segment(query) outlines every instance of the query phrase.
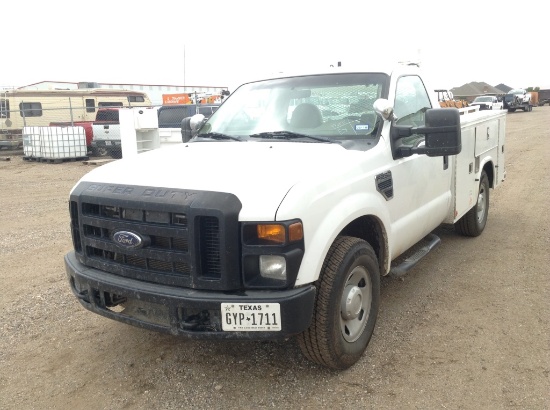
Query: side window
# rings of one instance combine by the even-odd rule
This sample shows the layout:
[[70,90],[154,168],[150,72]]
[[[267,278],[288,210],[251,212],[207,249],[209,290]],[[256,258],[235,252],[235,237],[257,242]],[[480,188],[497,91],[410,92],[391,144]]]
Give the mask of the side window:
[[123,103],[121,102],[98,102],[98,107],[123,107]]
[[33,102],[31,103],[20,103],[19,105],[20,111],[20,115],[23,117],[33,117],[42,116],[42,110],[41,103],[37,102]]
[[145,101],[143,96],[136,95],[138,96],[128,96],[128,101],[129,103],[136,102],[143,102]]
[[[421,80],[418,76],[404,76],[399,79],[397,83],[394,107],[394,112],[397,118],[396,124],[407,126],[421,126],[425,125],[425,113],[427,109],[432,108],[428,94]],[[402,143],[406,145],[419,146],[424,140],[424,136],[416,134],[403,139]]]
[[95,100],[93,99],[86,99],[85,102],[86,108],[86,112],[95,112]]
[[0,118],[10,118],[10,111],[9,104],[9,100],[0,100]]

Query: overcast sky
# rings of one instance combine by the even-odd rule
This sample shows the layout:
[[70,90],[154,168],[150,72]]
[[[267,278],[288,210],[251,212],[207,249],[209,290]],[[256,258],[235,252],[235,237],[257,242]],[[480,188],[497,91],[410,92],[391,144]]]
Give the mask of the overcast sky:
[[43,81],[92,81],[104,83],[152,84],[229,87],[232,92],[241,82],[265,73],[291,70],[305,66],[327,67],[340,61],[344,67],[418,59],[436,88],[454,88],[473,81],[486,82],[493,86],[502,83],[514,88],[537,86],[550,89],[548,31],[543,25],[547,15],[547,0],[516,1],[468,0],[449,1],[415,0],[347,1],[256,0],[138,1],[134,0],[42,1],[6,1],[2,6],[2,36],[0,52],[0,86],[20,86]]

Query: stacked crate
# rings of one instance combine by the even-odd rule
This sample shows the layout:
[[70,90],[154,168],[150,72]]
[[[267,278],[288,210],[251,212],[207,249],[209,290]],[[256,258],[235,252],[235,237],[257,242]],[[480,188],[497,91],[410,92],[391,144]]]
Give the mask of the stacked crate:
[[41,138],[40,127],[25,127],[23,131],[23,142],[24,156],[31,158],[40,158],[42,153],[41,148]]
[[59,160],[85,158],[87,154],[86,136],[84,128],[80,126],[74,127],[70,126],[66,127],[57,127],[51,126],[49,127],[25,127],[23,131],[23,135],[24,155],[29,158],[40,160]]

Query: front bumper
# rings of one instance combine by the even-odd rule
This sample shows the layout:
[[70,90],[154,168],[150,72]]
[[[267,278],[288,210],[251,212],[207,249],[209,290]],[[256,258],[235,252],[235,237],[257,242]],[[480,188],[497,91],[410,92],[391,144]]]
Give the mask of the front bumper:
[[18,148],[22,146],[22,142],[20,141],[14,141],[0,140],[0,148]]
[[[309,327],[312,319],[315,294],[315,287],[311,285],[289,290],[250,290],[238,292],[205,291],[151,283],[123,277],[85,266],[77,260],[75,253],[71,251],[65,257],[65,267],[72,291],[84,308],[106,317],[138,327],[198,339],[283,339],[302,332]],[[282,331],[233,332],[221,330],[221,303],[247,304],[258,303],[280,303]]]
[[471,105],[476,105],[478,106],[480,111],[483,110],[488,110],[492,109],[492,106],[487,104],[473,104]]

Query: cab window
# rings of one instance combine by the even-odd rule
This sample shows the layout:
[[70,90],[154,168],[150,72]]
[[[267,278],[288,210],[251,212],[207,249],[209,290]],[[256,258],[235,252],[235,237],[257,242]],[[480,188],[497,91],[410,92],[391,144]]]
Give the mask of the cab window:
[[[396,125],[411,126],[416,127],[425,125],[425,114],[426,110],[432,108],[428,94],[421,79],[417,76],[412,75],[402,77],[397,81],[394,109],[394,114],[397,116]],[[425,140],[423,135],[416,134],[405,138],[401,141],[403,145],[418,146]]]

